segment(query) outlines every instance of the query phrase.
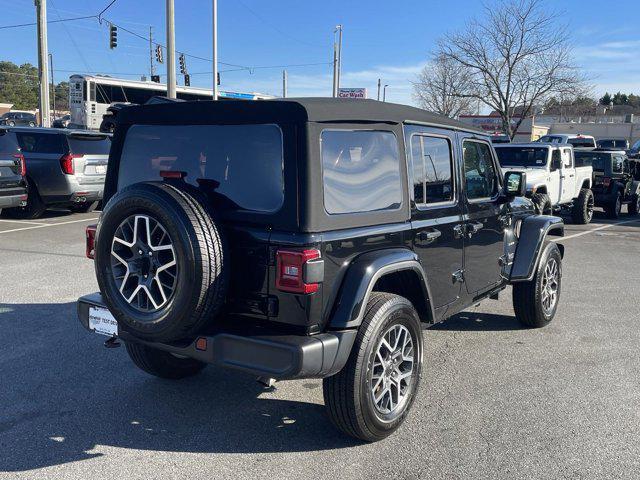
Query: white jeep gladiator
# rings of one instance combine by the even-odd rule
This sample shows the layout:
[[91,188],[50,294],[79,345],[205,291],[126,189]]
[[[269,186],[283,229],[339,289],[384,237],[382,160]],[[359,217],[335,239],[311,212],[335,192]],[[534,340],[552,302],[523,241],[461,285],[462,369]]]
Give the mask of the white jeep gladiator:
[[531,198],[539,214],[550,214],[555,210],[565,209],[570,210],[573,221],[580,224],[588,224],[593,217],[594,199],[591,189],[593,171],[591,166],[576,167],[572,145],[562,145],[538,143],[528,143],[526,144],[504,144],[494,145],[503,171],[512,171],[516,170],[525,171],[527,175],[527,197]]

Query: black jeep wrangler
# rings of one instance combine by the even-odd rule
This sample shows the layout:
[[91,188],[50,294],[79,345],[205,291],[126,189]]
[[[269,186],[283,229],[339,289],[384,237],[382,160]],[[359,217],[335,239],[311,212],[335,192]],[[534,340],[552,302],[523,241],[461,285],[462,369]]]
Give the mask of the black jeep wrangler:
[[97,227],[87,229],[87,255],[94,258],[100,293],[78,299],[79,318],[84,327],[110,336],[108,347],[122,340],[134,364],[152,375],[175,379],[195,374],[209,364],[241,370],[268,379],[324,378],[324,396],[330,419],[345,433],[370,442],[386,437],[403,422],[416,396],[422,364],[423,342],[421,323],[434,324],[512,285],[515,314],[526,327],[542,327],[554,318],[560,297],[563,246],[547,240],[547,235],[563,235],[564,226],[560,217],[533,215],[533,204],[523,196],[526,183],[523,172],[510,172],[503,178],[488,136],[461,123],[414,108],[366,100],[326,99],[288,99],[250,102],[190,102],[129,107],[120,111],[105,187],[105,208]]
[[640,169],[637,161],[628,158],[624,151],[603,149],[595,149],[586,151],[575,150],[576,166],[593,166],[593,185],[592,189],[594,196],[595,206],[602,207],[609,218],[619,218],[622,206],[626,204],[630,215],[638,215],[640,208]]

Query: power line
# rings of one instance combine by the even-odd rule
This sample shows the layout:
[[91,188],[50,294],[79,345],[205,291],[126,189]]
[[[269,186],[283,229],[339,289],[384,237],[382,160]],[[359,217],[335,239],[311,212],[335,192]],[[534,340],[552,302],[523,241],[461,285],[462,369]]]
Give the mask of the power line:
[[[48,24],[57,23],[80,20],[97,18],[97,15],[89,15],[85,16],[73,17],[68,18],[64,18],[56,20],[50,20],[47,22]],[[0,30],[5,29],[9,29],[30,26],[36,26],[37,24],[35,21],[30,23],[18,24],[12,25],[8,25],[0,26]]]

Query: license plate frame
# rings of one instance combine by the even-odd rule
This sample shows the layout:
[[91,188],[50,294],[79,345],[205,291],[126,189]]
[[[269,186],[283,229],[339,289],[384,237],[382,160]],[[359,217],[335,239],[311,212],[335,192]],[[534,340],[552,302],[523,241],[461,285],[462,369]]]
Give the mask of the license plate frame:
[[89,321],[88,323],[89,329],[96,333],[107,336],[113,337],[118,335],[118,322],[107,308],[95,306],[89,306]]

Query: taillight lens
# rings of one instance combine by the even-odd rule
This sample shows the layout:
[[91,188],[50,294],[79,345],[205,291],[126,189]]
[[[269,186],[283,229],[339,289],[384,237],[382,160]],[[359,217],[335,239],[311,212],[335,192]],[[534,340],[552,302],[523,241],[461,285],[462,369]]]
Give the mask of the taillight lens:
[[277,255],[277,264],[276,287],[282,291],[303,294],[310,294],[318,291],[319,287],[318,278],[313,278],[313,281],[305,277],[306,265],[315,260],[320,259],[320,252],[315,249],[310,249],[301,251],[289,250],[278,250]]
[[86,227],[86,257],[90,259],[94,259],[95,255],[95,242],[97,227],[97,225],[90,225]]
[[20,169],[19,173],[22,177],[26,176],[26,165],[25,158],[23,154],[15,154],[14,157],[20,160]]
[[73,175],[74,173],[74,164],[73,159],[82,157],[82,155],[72,154],[68,153],[61,157],[60,162],[61,168],[64,174]]

